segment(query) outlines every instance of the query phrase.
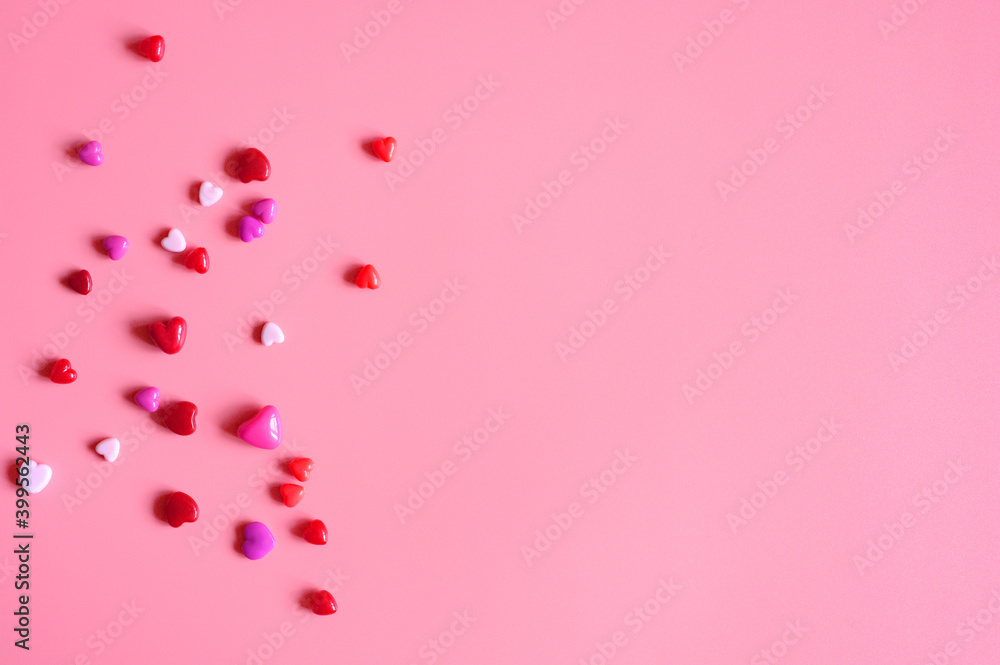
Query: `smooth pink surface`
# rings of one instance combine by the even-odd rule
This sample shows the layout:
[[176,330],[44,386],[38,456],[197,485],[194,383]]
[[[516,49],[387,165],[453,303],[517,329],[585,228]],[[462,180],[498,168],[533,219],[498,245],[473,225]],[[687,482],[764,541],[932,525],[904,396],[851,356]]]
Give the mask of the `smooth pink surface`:
[[[4,323],[3,460],[14,462],[14,424],[30,423],[32,456],[55,469],[50,486],[31,500],[31,652],[13,648],[14,491],[0,493],[0,662],[65,663],[194,663],[601,663],[602,650],[619,663],[761,663],[768,648],[784,663],[923,663],[939,652],[955,663],[991,663],[1000,649],[998,542],[997,277],[998,76],[1000,7],[991,2],[923,2],[896,32],[881,34],[895,3],[587,2],[552,27],[556,1],[498,3],[70,2],[46,19],[37,1],[13,0],[0,10],[4,32],[31,37],[0,49],[5,95],[0,240]],[[131,401],[135,389],[158,385],[165,403],[192,399],[200,408],[197,434],[174,437]],[[276,452],[253,449],[234,436],[237,425],[270,402],[281,405],[286,440]],[[220,174],[229,155],[250,140],[264,151],[274,168],[270,181],[244,185]],[[240,243],[234,226],[254,200],[275,198],[282,217],[255,243]],[[168,357],[147,342],[145,325],[180,313],[192,330],[182,353]],[[290,480],[282,461],[306,454],[317,462],[301,505],[286,509],[271,489]],[[158,245],[171,226],[212,254],[212,271],[198,276]],[[198,522],[172,530],[153,509],[172,491],[189,492],[203,510]],[[267,522],[279,545],[258,563],[240,555],[237,535],[250,520]],[[81,377],[59,387],[31,365],[36,354],[67,357]],[[725,202],[716,183],[763,149],[768,159]],[[96,127],[107,159],[99,169],[80,165],[72,155]],[[155,66],[128,47],[151,33],[165,36],[167,56]],[[91,447],[110,435],[122,440],[122,455],[109,473]],[[126,235],[132,244],[122,262],[109,261],[98,243],[109,232]],[[331,589],[340,610],[331,618],[312,615],[307,593]],[[331,543],[318,549],[296,535],[311,518],[327,523]],[[364,263],[376,264],[385,282],[378,291],[359,290],[351,278]],[[94,274],[94,292],[85,299],[59,281],[81,267]],[[880,198],[892,204],[859,236],[844,229]],[[226,196],[209,210],[191,198],[205,178],[222,185]],[[340,49],[376,18],[390,22],[349,58]],[[375,159],[366,145],[391,133],[400,143],[391,165]],[[286,342],[265,349],[255,337],[265,318],[281,325]],[[815,454],[798,452],[827,420],[838,431]],[[746,500],[762,507],[734,532],[726,518]],[[515,224],[528,196],[546,206],[532,224]],[[716,377],[703,396],[684,397],[701,370]],[[893,546],[860,573],[856,562],[880,541]],[[537,558],[524,555],[546,529],[559,537]],[[702,53],[680,68],[674,58],[701,34]],[[925,172],[910,162],[937,142],[943,150]],[[425,504],[401,520],[397,507],[422,490]],[[905,336],[922,346],[894,369]]]

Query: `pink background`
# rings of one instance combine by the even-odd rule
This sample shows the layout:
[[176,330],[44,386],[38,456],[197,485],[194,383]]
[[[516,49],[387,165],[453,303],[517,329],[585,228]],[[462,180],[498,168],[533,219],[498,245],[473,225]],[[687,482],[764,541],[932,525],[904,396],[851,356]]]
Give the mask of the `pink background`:
[[[14,494],[11,483],[0,504],[0,661],[43,663],[513,663],[987,663],[1000,650],[997,493],[997,251],[999,6],[977,1],[900,4],[897,30],[882,34],[895,3],[587,2],[555,24],[556,1],[484,3],[72,2],[4,2],[4,212],[0,225],[0,264],[4,281],[3,460],[13,463],[16,423],[31,424],[31,456],[55,468],[51,485],[31,500],[31,653],[12,647]],[[215,176],[248,138],[262,145],[274,168],[267,183],[222,182],[224,199],[208,210],[191,203],[191,185]],[[170,434],[129,400],[144,384],[199,405],[199,430],[189,439]],[[286,443],[274,453],[254,449],[232,436],[234,424],[263,404],[276,404],[285,419]],[[274,500],[270,487],[290,480],[280,463],[298,453],[317,460],[303,503],[291,510]],[[155,350],[141,332],[148,321],[176,314],[189,320],[188,344],[174,357]],[[244,206],[263,195],[278,200],[278,219],[249,246],[231,234]],[[235,551],[237,528],[250,519],[267,522],[279,541],[274,553],[254,563]],[[210,252],[211,271],[197,276],[157,245],[170,226]],[[177,489],[196,497],[200,522],[172,530],[154,514],[157,497]],[[34,358],[57,351],[80,372],[76,384],[56,386],[35,369]],[[284,328],[286,343],[267,349],[240,327],[259,309]],[[103,124],[104,166],[81,166],[66,152]],[[301,611],[302,594],[326,585],[341,605],[332,618]],[[127,48],[133,39],[159,32],[168,44],[159,70]],[[383,288],[362,292],[343,278],[358,261],[377,265]],[[104,478],[93,445],[108,435],[123,439],[122,457]],[[388,133],[400,141],[396,161],[385,165],[366,152],[367,141]],[[294,535],[299,523],[324,519],[332,541],[320,549]],[[94,245],[109,232],[129,236],[131,248],[116,264]],[[95,276],[91,302],[60,282],[79,267]],[[342,50],[374,17],[392,19],[348,58]],[[881,198],[889,208],[858,234],[845,227]],[[826,418],[838,431],[813,453],[799,453]],[[718,191],[736,167],[752,173],[730,196]],[[410,515],[397,515],[413,490],[430,496]],[[351,385],[369,361],[382,367],[368,386]],[[714,377],[702,395],[684,396],[701,371]],[[130,280],[119,294],[107,290],[116,269]],[[485,438],[491,408],[507,415]]]

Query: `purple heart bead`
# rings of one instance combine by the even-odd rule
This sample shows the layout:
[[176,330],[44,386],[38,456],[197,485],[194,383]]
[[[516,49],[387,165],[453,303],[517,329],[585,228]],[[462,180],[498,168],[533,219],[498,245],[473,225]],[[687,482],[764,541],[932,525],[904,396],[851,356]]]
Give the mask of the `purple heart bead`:
[[247,243],[251,242],[254,238],[258,238],[262,236],[264,232],[264,227],[260,220],[251,216],[243,216],[239,222],[239,235],[242,241]]
[[280,415],[277,409],[269,405],[264,407],[253,417],[240,425],[237,430],[237,435],[246,442],[259,448],[270,450],[276,449],[280,445],[282,438],[282,425]]
[[244,529],[244,540],[242,544],[242,550],[245,556],[252,560],[257,560],[262,558],[268,554],[275,546],[275,539],[272,533],[266,525],[260,522],[249,522]]
[[84,163],[92,166],[96,166],[102,164],[104,159],[102,153],[102,145],[97,141],[91,141],[78,149],[78,158]]
[[106,237],[103,241],[103,246],[112,260],[119,260],[124,256],[128,247],[128,241],[126,237],[115,235]]
[[148,412],[152,413],[158,411],[160,392],[157,387],[147,387],[137,392],[134,398],[136,404]]
[[259,219],[265,224],[271,223],[274,219],[276,215],[276,203],[274,199],[268,198],[257,201],[251,208],[251,214]]

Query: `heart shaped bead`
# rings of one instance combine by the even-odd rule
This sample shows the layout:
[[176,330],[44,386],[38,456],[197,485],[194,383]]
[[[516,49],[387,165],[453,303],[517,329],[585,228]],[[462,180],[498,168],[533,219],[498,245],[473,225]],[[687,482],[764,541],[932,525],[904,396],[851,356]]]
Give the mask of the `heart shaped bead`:
[[281,344],[285,339],[284,333],[278,325],[273,322],[268,322],[263,326],[261,333],[261,341],[264,346],[270,346],[273,344]]
[[288,464],[289,472],[297,479],[302,482],[307,481],[314,466],[314,461],[309,458],[297,458],[292,460]]
[[23,463],[18,470],[20,477],[25,478],[27,482],[25,488],[30,494],[35,494],[43,490],[50,482],[53,474],[53,470],[49,465],[39,463],[32,459],[28,459],[26,470]]
[[248,183],[254,180],[265,181],[270,177],[271,167],[267,157],[259,150],[255,148],[249,148],[242,153],[238,161],[236,168],[236,173],[241,182]]
[[68,282],[69,286],[82,295],[86,295],[90,293],[93,286],[93,282],[91,274],[86,270],[80,270],[69,277]]
[[148,387],[140,390],[135,394],[134,402],[146,411],[152,413],[156,412],[159,407],[159,402],[160,392],[158,388],[154,387]]
[[165,505],[164,513],[166,522],[172,527],[177,528],[186,523],[192,523],[198,520],[199,514],[199,509],[197,504],[193,498],[185,493],[178,491],[168,496]]
[[295,484],[282,484],[279,489],[284,504],[288,507],[293,507],[300,503],[304,495],[304,489],[302,486]]
[[118,458],[120,451],[120,441],[116,438],[109,438],[98,443],[94,451],[103,456],[108,462],[113,462]]
[[142,40],[138,45],[138,50],[141,55],[153,62],[158,62],[162,60],[165,52],[165,41],[163,37],[159,35],[155,35]]
[[380,277],[373,265],[369,264],[363,267],[359,272],[356,278],[355,282],[358,287],[363,288],[375,289],[379,288],[381,282]]
[[186,240],[182,232],[176,228],[171,228],[168,233],[167,236],[160,241],[161,247],[170,252],[179,253],[185,250],[187,245]]
[[125,254],[129,246],[127,238],[117,235],[114,235],[104,238],[102,245],[112,260],[120,260]]
[[328,591],[322,590],[315,593],[312,600],[311,607],[314,614],[324,616],[334,614],[338,610],[334,596]]
[[251,208],[251,214],[259,219],[262,223],[267,224],[271,223],[274,219],[276,215],[276,204],[275,199],[267,198],[255,202]]
[[273,535],[266,525],[260,522],[251,522],[244,527],[244,540],[242,544],[242,551],[247,558],[253,560],[259,560],[268,554],[275,546],[275,540]]
[[60,384],[66,384],[73,383],[78,377],[77,372],[72,369],[69,359],[58,359],[50,371],[50,380],[55,383]]
[[208,181],[203,181],[199,188],[199,201],[201,205],[207,207],[212,205],[219,201],[223,195],[223,191],[221,187],[219,187]]
[[200,274],[204,274],[208,272],[209,266],[209,257],[207,251],[204,247],[198,247],[190,252],[184,259],[184,264],[186,268],[193,270]]
[[102,146],[100,142],[96,141],[90,141],[81,147],[78,151],[77,155],[80,161],[88,165],[95,166],[102,164],[104,160],[102,152]]
[[260,238],[264,233],[264,227],[260,220],[251,216],[245,216],[240,219],[238,230],[240,238],[243,242],[247,243],[251,242],[254,238]]
[[275,407],[269,405],[264,407],[254,416],[240,425],[237,431],[239,438],[259,448],[270,450],[277,448],[280,444],[282,439],[282,425],[279,413]]
[[326,526],[321,520],[312,520],[306,527],[303,532],[303,538],[309,543],[317,545],[325,545],[328,540],[328,534]]
[[372,149],[376,156],[386,162],[390,162],[393,158],[396,147],[396,139],[392,137],[387,137],[373,141],[372,145]]
[[196,405],[191,402],[186,401],[182,401],[171,404],[164,409],[163,419],[164,425],[173,432],[177,434],[186,436],[194,433],[197,427],[196,420],[198,409]]
[[186,319],[176,316],[166,321],[157,321],[150,324],[149,333],[154,343],[167,354],[176,354],[181,350],[186,340],[187,328]]

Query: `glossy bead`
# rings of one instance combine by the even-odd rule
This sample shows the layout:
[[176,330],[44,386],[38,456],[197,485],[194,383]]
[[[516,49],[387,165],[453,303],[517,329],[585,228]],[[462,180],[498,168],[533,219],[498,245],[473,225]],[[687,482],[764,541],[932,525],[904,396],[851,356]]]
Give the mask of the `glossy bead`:
[[373,265],[369,264],[363,267],[359,272],[356,278],[355,282],[358,287],[363,288],[375,289],[379,288],[381,282],[380,277]]
[[157,411],[159,407],[160,390],[155,387],[148,387],[140,390],[135,395],[134,400],[141,408],[148,412],[153,413]]
[[186,340],[187,328],[186,319],[176,316],[166,321],[157,321],[150,324],[149,333],[154,343],[167,354],[176,354],[181,350]]
[[251,214],[259,219],[262,223],[267,224],[271,223],[274,219],[276,215],[276,204],[275,199],[267,198],[256,201],[251,208]]
[[91,274],[86,270],[80,270],[69,277],[68,284],[72,288],[77,292],[83,295],[89,294],[92,290],[93,282]]
[[35,494],[43,490],[50,482],[53,474],[53,470],[49,465],[40,463],[33,459],[29,459],[27,463],[27,471],[22,473],[20,467],[18,470],[19,476],[27,479],[26,489],[30,494]]
[[314,466],[314,461],[309,458],[297,458],[292,460],[288,464],[289,471],[292,475],[301,482],[307,481]]
[[270,346],[273,344],[281,344],[285,339],[284,333],[280,327],[273,322],[268,322],[263,327],[261,333],[261,341],[264,346]]
[[171,494],[167,499],[164,510],[166,522],[172,527],[177,528],[186,523],[192,523],[198,520],[199,514],[199,509],[197,504],[193,498],[184,492],[177,491]]
[[247,243],[251,242],[254,238],[260,238],[264,233],[264,226],[260,220],[252,216],[245,216],[240,219],[238,230],[240,238],[243,242]]
[[326,526],[321,520],[312,520],[306,527],[303,532],[303,538],[309,543],[317,545],[325,545],[328,540],[328,534]]
[[288,507],[293,507],[300,503],[304,495],[304,489],[302,486],[295,484],[283,484],[278,488],[284,504]]
[[265,181],[270,177],[271,171],[271,166],[266,156],[259,150],[255,148],[249,148],[240,155],[236,168],[237,177],[244,183],[248,183],[255,180],[261,181]]
[[396,147],[396,139],[392,137],[387,137],[373,141],[372,145],[372,149],[376,156],[386,162],[390,162],[393,158]]
[[254,416],[240,425],[237,431],[238,436],[244,441],[259,448],[270,450],[277,448],[280,444],[282,439],[282,425],[280,415],[275,407],[269,405],[264,407]]
[[104,238],[102,245],[112,260],[120,260],[125,254],[129,245],[126,237],[115,235]]
[[207,207],[212,205],[219,201],[223,195],[223,191],[221,187],[219,187],[208,181],[203,181],[199,188],[199,201],[201,205]]
[[102,152],[102,146],[100,142],[96,141],[90,141],[81,147],[78,151],[77,155],[80,161],[88,165],[95,166],[102,164],[104,160]]
[[200,274],[204,274],[208,272],[209,268],[209,257],[207,251],[204,247],[198,247],[187,254],[184,260],[184,264],[186,268],[193,270]]
[[50,371],[50,380],[55,383],[60,384],[66,384],[73,383],[78,377],[77,372],[72,369],[69,359],[58,359]]
[[120,451],[120,441],[116,438],[107,438],[98,443],[95,448],[95,452],[103,457],[109,462],[113,462],[118,458]]
[[181,401],[169,405],[164,411],[163,417],[164,425],[173,432],[180,435],[187,436],[193,434],[197,428],[196,420],[198,409],[196,405],[191,402],[185,401]]
[[182,232],[176,228],[171,228],[168,233],[167,236],[160,241],[161,248],[173,253],[179,253],[184,251],[187,246],[186,240]]
[[333,595],[328,591],[324,590],[320,590],[313,595],[311,606],[312,613],[323,616],[335,614],[338,609]]
[[273,535],[266,525],[260,522],[251,522],[244,527],[244,540],[242,544],[242,550],[245,556],[252,560],[259,560],[268,554],[275,546],[275,539]]
[[163,37],[159,35],[155,35],[142,40],[138,45],[138,50],[141,55],[153,62],[158,62],[163,59],[165,51],[165,41]]

